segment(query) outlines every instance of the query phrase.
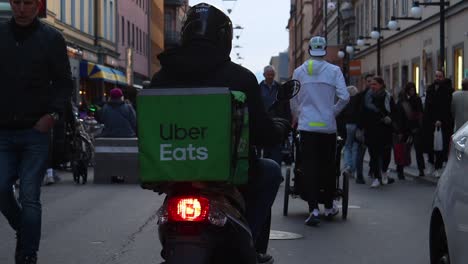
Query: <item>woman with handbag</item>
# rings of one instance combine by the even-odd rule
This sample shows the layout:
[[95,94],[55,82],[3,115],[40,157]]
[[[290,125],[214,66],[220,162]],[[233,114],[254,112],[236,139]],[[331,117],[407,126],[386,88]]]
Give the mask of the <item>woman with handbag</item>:
[[422,128],[423,108],[421,99],[416,92],[416,87],[414,83],[410,82],[405,85],[404,90],[400,93],[399,100],[397,104],[397,134],[394,146],[395,162],[397,165],[398,179],[404,179],[404,167],[411,164],[411,151],[412,145],[414,145],[416,156],[417,164],[419,171],[419,176],[424,176],[425,163],[423,153],[423,139]]

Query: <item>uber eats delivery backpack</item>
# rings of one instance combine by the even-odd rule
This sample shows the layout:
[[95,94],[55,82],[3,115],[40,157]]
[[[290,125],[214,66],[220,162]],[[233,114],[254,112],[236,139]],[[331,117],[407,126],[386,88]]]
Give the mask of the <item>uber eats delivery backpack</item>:
[[173,88],[169,89],[145,89],[140,92],[137,98],[137,119],[138,123],[140,180],[142,187],[146,189],[153,189],[162,183],[169,182],[225,182],[237,185],[244,184],[248,181],[249,135],[247,99],[244,93],[236,91],[231,91],[227,88]]

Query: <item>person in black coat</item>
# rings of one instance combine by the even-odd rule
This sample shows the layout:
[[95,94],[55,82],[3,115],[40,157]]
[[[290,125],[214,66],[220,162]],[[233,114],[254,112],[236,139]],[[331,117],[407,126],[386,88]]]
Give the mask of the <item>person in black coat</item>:
[[[434,177],[440,177],[443,162],[447,160],[449,143],[453,128],[453,120],[451,112],[451,105],[453,88],[451,80],[446,78],[442,70],[438,70],[436,73],[436,79],[433,84],[430,85],[427,90],[425,103],[423,124],[424,142],[429,158],[428,162],[434,166]],[[443,150],[441,151],[434,152],[434,132],[436,128],[441,128],[443,139]]]
[[386,161],[388,155],[387,151],[392,149],[391,148],[393,137],[392,116],[395,106],[393,99],[390,94],[386,91],[384,80],[378,76],[374,76],[371,85],[371,89],[365,94],[364,101],[364,110],[362,119],[365,136],[365,141],[369,151],[371,172],[375,178],[371,186],[375,188],[381,185],[393,182],[393,179],[389,179],[386,173]]
[[[422,128],[423,112],[423,107],[421,98],[416,94],[416,88],[415,83],[409,82],[399,96],[399,99],[397,105],[397,116],[396,120],[397,124],[397,129],[396,133],[398,138],[401,142],[411,142],[415,147],[417,164],[419,171],[419,176],[424,176],[425,164],[423,154],[423,132]],[[397,170],[399,179],[404,179],[404,166],[397,164]]]

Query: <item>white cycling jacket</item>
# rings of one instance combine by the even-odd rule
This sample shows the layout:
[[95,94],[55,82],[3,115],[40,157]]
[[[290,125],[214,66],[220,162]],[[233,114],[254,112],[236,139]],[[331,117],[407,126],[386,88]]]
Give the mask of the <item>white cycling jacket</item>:
[[329,134],[336,133],[337,128],[335,118],[344,108],[349,100],[349,95],[343,75],[340,68],[323,60],[311,59],[300,66],[294,71],[293,78],[301,82],[301,89],[298,95],[291,100],[291,109],[293,118],[298,120],[298,129],[302,131],[309,131]]

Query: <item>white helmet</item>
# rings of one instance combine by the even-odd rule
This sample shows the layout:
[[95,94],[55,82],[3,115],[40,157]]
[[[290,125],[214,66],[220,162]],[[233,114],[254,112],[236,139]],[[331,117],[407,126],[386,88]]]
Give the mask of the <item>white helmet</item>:
[[326,53],[327,43],[324,37],[319,36],[315,36],[311,38],[309,42],[309,54],[312,56],[317,57],[321,57],[326,55]]

